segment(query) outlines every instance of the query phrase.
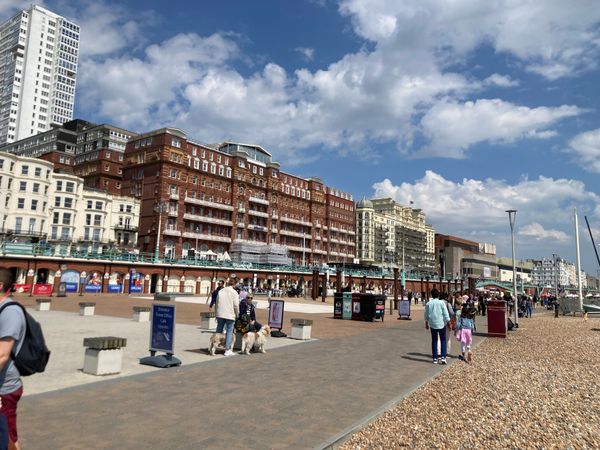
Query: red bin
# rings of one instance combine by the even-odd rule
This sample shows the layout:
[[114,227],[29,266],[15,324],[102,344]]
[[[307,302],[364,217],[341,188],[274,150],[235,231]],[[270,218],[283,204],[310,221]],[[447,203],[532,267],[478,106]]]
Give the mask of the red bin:
[[503,300],[490,300],[488,304],[487,313],[488,337],[499,337],[506,338],[507,331],[506,308],[506,302]]

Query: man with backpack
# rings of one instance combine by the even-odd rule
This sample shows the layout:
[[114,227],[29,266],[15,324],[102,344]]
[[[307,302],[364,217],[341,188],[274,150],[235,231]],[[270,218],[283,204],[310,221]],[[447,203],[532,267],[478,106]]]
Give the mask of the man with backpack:
[[[11,353],[18,353],[25,337],[26,327],[25,315],[20,306],[10,306],[2,309],[0,313],[0,395],[2,407],[0,411],[6,418],[8,426],[9,440],[9,448],[20,450],[20,445],[18,441],[17,424],[17,405],[23,393],[23,386],[19,372],[12,359]],[[13,301],[10,294],[14,280],[11,271],[0,267],[0,308]]]

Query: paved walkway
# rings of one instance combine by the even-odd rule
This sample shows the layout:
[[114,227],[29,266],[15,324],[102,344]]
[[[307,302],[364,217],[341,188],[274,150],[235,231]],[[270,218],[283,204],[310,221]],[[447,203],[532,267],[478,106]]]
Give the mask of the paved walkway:
[[[210,362],[191,362],[178,368],[147,371],[139,374],[32,395],[26,392],[20,404],[19,429],[24,449],[96,449],[109,448],[132,449],[296,449],[321,448],[380,409],[398,400],[441,371],[444,367],[431,364],[429,334],[424,329],[422,320],[400,321],[388,317],[385,323],[367,323],[333,320],[324,316],[319,319],[323,327],[342,331],[330,333],[332,337],[289,346],[268,349],[268,353],[243,356],[210,358]],[[121,323],[124,332],[138,323]],[[62,376],[48,373],[35,377]],[[65,331],[65,339],[75,339]],[[44,322],[51,318],[41,316]]]

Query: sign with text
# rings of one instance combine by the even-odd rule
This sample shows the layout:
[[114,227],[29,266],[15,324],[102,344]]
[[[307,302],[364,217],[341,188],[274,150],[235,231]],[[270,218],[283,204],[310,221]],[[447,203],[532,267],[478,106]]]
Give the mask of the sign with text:
[[174,339],[175,329],[176,307],[174,304],[152,304],[152,314],[150,336],[150,351],[161,351],[170,354],[174,354]]
[[282,329],[283,327],[284,300],[271,300],[269,303],[269,316],[268,323],[269,327],[278,329]]
[[410,300],[401,300],[399,303],[399,307],[398,309],[399,313],[399,317],[410,317]]
[[33,287],[33,294],[36,295],[51,295],[53,290],[53,285],[51,284],[35,284]]

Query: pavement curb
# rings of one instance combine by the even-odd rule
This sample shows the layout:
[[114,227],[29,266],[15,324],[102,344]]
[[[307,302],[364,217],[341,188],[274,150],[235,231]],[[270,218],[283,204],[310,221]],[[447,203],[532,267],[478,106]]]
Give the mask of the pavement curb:
[[[407,392],[389,401],[382,406],[333,437],[315,447],[314,450],[335,450],[349,439],[354,434],[362,430],[372,422],[413,394],[417,390],[421,387],[427,384],[445,372],[445,370],[443,370],[412,388]],[[489,337],[484,337],[480,342],[473,346],[474,349],[480,346]],[[458,362],[457,360],[448,365],[448,367]]]

